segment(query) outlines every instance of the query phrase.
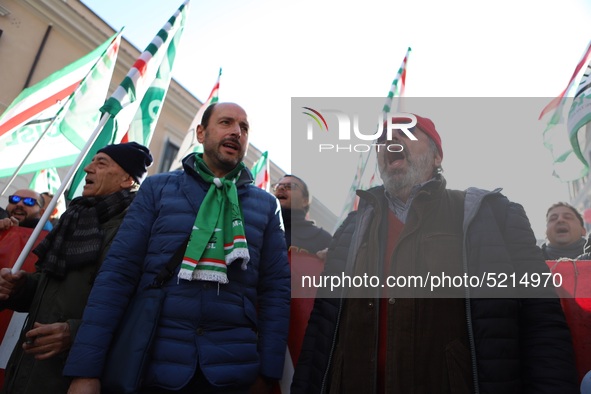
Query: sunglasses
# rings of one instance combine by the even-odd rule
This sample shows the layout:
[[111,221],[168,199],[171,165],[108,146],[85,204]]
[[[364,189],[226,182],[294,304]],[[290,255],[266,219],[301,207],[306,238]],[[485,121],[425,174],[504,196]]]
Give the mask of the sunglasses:
[[291,191],[293,189],[297,189],[301,187],[298,184],[294,183],[278,183],[272,186],[273,193],[274,192],[275,192],[281,188],[282,188],[287,191]]
[[9,199],[9,203],[14,204],[16,204],[22,201],[25,206],[32,207],[37,204],[41,207],[37,199],[30,197],[24,197],[16,195],[10,195],[8,201]]

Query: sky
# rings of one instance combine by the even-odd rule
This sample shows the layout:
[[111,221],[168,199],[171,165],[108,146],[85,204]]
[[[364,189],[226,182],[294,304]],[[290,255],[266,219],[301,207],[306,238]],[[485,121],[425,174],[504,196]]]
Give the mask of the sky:
[[[444,108],[449,102],[465,105],[474,99],[485,106],[490,102],[495,106],[506,98],[524,98],[514,105],[527,102],[529,120],[525,129],[499,121],[498,112],[485,113],[466,127],[458,128],[442,114],[432,116],[443,139],[445,175],[451,188],[481,187],[491,189],[501,186],[508,197],[524,206],[538,238],[544,238],[546,208],[554,202],[568,199],[567,186],[552,176],[551,156],[542,143],[543,124],[535,119],[545,104],[563,90],[591,38],[591,3],[583,0],[501,1],[490,2],[418,0],[414,1],[310,1],[232,0],[194,1],[189,6],[189,18],[174,65],[173,77],[200,100],[206,99],[222,66],[219,100],[239,103],[247,110],[251,127],[250,142],[289,174],[303,158],[301,152],[291,152],[292,97],[385,97],[408,47],[412,47],[408,65],[405,96],[416,98],[437,98],[436,103]],[[124,37],[142,51],[180,4],[181,0],[81,0],[116,30],[125,25]],[[339,167],[309,184],[313,194],[338,214],[351,183],[357,158],[352,156],[348,166]]]

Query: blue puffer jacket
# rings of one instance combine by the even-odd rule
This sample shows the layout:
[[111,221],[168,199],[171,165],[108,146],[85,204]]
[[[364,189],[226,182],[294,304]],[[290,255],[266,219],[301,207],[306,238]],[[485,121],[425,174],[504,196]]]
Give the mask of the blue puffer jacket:
[[[250,172],[245,169],[237,183],[239,199],[243,210],[250,260],[244,272],[238,263],[228,266],[229,284],[219,285],[211,282],[178,280],[176,275],[165,284],[166,297],[156,336],[152,357],[143,386],[155,386],[177,391],[189,382],[199,366],[208,380],[214,385],[222,387],[251,384],[259,374],[269,378],[279,379],[282,373],[289,322],[290,288],[290,274],[278,203],[272,195],[254,186]],[[134,291],[149,285],[190,233],[197,213],[209,187],[194,171],[194,156],[189,156],[183,161],[184,171],[151,176],[144,182],[115,239],[93,287],[83,319],[64,371],[65,376],[100,377],[111,338]]]

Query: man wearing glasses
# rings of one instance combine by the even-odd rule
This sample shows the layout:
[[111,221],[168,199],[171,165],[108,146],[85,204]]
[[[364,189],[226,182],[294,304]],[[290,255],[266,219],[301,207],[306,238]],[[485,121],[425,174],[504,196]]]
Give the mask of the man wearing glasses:
[[[10,217],[0,220],[0,230],[6,230],[14,226],[29,227],[34,228],[44,212],[44,201],[40,194],[32,190],[26,189],[16,190],[14,194],[9,196],[6,210],[9,216]],[[52,226],[50,222],[47,222],[42,229],[47,230],[51,230]]]
[[328,232],[321,228],[316,226],[313,221],[307,220],[307,216],[310,206],[310,196],[308,188],[305,182],[295,175],[286,175],[273,186],[273,192],[281,204],[282,216],[285,228],[285,234],[288,250],[292,250],[314,254],[328,247],[332,237]]

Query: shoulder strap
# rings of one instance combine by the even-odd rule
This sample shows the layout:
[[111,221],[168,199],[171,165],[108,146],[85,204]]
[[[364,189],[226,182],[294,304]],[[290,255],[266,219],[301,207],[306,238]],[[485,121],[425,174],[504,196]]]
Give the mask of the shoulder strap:
[[183,256],[188,244],[189,238],[189,236],[179,247],[169,261],[163,268],[156,277],[150,287],[155,288],[160,288],[169,280],[174,276],[174,272],[177,266],[181,264]]

